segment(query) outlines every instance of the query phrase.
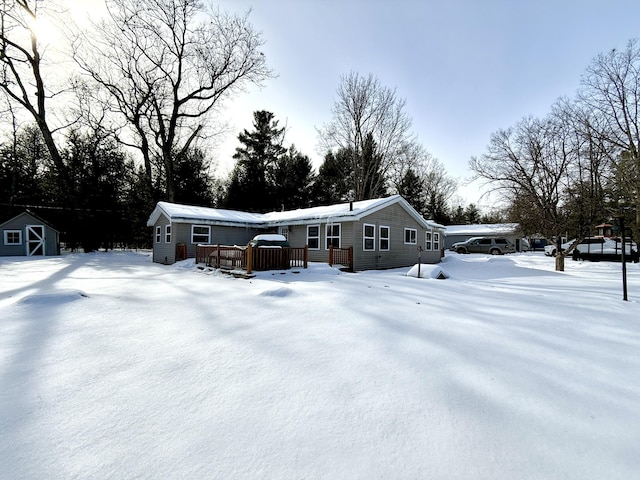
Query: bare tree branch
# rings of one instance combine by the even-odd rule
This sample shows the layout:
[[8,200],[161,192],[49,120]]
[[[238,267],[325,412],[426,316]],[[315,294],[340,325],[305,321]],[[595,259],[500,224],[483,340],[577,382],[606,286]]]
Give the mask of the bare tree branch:
[[200,137],[209,124],[209,118],[226,98],[238,93],[249,83],[260,84],[272,74],[260,49],[263,43],[259,34],[253,30],[248,21],[248,15],[236,16],[206,7],[198,0],[144,0],[132,3],[125,0],[107,0],[109,17],[95,26],[97,35],[83,34],[76,38],[74,56],[83,71],[113,99],[116,112],[125,119],[137,140],[135,143],[142,153],[149,176],[153,157],[161,158],[165,171],[167,199],[172,200],[175,195],[172,174],[174,161]]

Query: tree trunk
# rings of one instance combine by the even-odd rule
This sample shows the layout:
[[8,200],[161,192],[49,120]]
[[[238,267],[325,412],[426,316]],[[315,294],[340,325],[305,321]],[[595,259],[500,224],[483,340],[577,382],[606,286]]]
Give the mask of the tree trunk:
[[165,169],[165,186],[166,190],[165,195],[168,202],[175,202],[175,194],[174,163],[171,154],[165,151],[163,154],[163,161]]
[[563,272],[565,269],[564,270],[565,261],[565,257],[562,253],[558,253],[555,258],[556,262],[556,266],[555,270]]

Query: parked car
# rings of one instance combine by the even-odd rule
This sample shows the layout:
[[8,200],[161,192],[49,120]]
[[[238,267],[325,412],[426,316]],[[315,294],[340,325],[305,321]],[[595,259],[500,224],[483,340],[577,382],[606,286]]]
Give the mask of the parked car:
[[472,253],[480,253],[496,255],[515,252],[515,247],[507,238],[493,237],[472,237],[463,242],[455,242],[450,248],[450,250],[461,254]]
[[[574,260],[582,259],[595,261],[604,260],[621,260],[622,244],[620,238],[606,237],[586,237],[570,252]],[[637,245],[629,240],[625,240],[625,254],[628,260],[637,263],[639,257]],[[550,256],[555,256],[557,251],[557,245],[545,245],[545,255]],[[561,244],[561,251],[568,250],[575,241],[575,239]]]
[[538,238],[530,238],[529,241],[531,249],[529,250],[534,251],[544,251],[544,247],[547,246],[547,241],[546,239]]

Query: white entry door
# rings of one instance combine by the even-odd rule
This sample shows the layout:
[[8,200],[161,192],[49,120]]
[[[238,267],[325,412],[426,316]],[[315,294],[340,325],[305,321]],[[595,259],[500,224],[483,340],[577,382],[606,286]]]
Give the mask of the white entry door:
[[27,240],[26,244],[27,248],[27,256],[45,256],[45,229],[43,225],[26,225],[26,234]]

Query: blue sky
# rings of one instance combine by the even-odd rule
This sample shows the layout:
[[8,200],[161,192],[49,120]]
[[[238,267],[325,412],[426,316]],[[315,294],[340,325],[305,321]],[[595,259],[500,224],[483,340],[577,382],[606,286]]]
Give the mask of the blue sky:
[[[363,75],[374,74],[384,86],[396,89],[398,97],[406,99],[406,109],[413,121],[412,131],[429,152],[443,163],[450,175],[463,179],[471,175],[468,166],[469,159],[485,152],[492,132],[511,126],[527,115],[544,116],[559,97],[574,95],[579,85],[580,77],[595,56],[612,48],[623,48],[630,39],[640,35],[640,1],[543,0],[424,0],[370,1],[360,0],[224,0],[215,3],[228,11],[242,13],[251,8],[250,21],[263,35],[267,60],[278,76],[267,82],[263,89],[254,88],[227,105],[233,129],[218,155],[221,169],[230,168],[237,135],[244,128],[251,129],[253,111],[264,109],[272,112],[288,129],[286,145],[293,143],[319,166],[323,156],[316,151],[317,128],[329,121],[341,76],[353,71]],[[460,192],[468,202],[478,203],[479,191],[473,185]]]

